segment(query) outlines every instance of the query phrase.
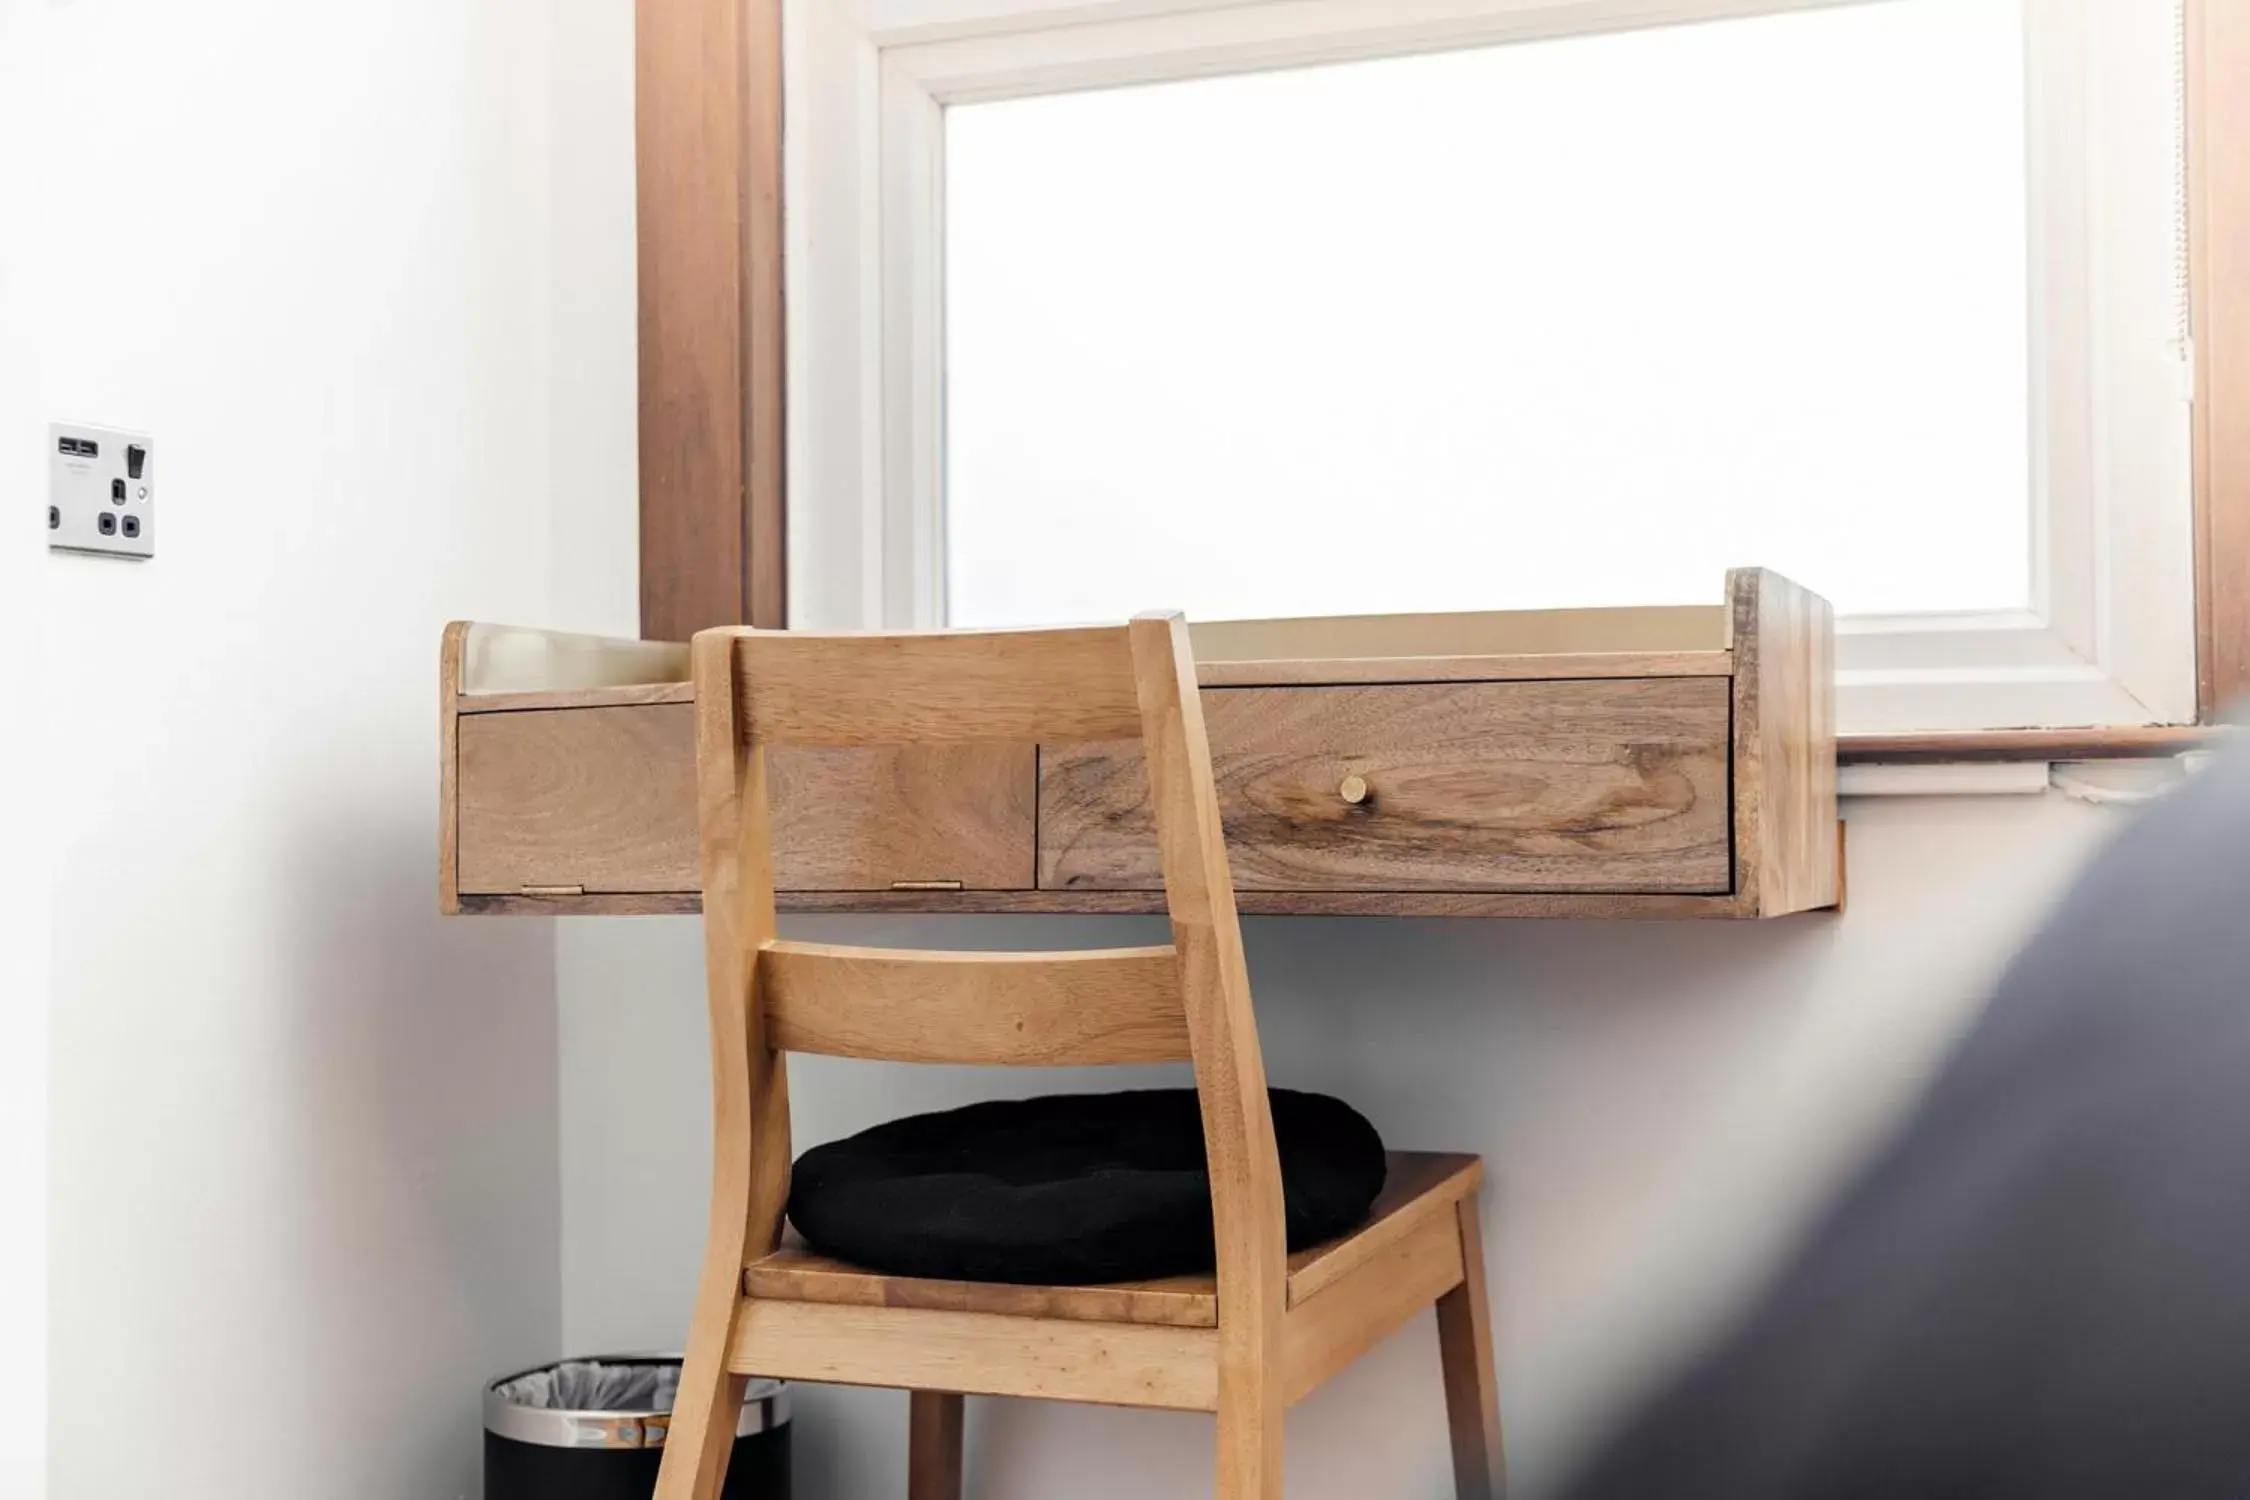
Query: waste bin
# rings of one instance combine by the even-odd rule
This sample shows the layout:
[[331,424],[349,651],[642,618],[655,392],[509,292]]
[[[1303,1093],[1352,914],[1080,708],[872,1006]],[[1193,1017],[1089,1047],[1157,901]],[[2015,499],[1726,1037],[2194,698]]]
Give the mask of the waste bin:
[[[485,1391],[485,1500],[649,1500],[655,1487],[679,1376],[679,1358],[624,1356],[573,1360],[526,1371],[493,1382]],[[739,1418],[723,1500],[790,1500],[789,1395],[784,1384],[756,1380],[750,1384]]]

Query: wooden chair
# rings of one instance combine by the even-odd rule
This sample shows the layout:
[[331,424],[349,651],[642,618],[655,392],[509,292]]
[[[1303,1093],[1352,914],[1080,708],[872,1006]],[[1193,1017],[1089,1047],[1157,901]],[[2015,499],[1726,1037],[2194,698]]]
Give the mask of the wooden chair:
[[[1427,1304],[1436,1306],[1457,1495],[1484,1500],[1501,1492],[1502,1456],[1477,1207],[1482,1165],[1474,1156],[1395,1154],[1370,1222],[1343,1240],[1288,1256],[1279,1163],[1188,633],[1179,616],[1152,616],[1121,627],[1022,632],[817,636],[735,629],[704,631],[694,641],[702,868],[715,1094],[715,1163],[709,1241],[656,1500],[716,1500],[746,1379],[765,1376],[910,1389],[911,1500],[955,1500],[961,1489],[963,1392],[1215,1412],[1220,1500],[1278,1500],[1283,1491],[1283,1411]],[[1068,1065],[1192,1062],[1209,1159],[1217,1274],[1102,1287],[1033,1287],[916,1280],[857,1270],[782,1241],[792,1157],[784,1055],[797,1052],[919,1062]],[[964,953],[845,948],[777,939],[763,747],[1133,739],[1144,745],[1173,939],[1166,947],[1051,953]]]

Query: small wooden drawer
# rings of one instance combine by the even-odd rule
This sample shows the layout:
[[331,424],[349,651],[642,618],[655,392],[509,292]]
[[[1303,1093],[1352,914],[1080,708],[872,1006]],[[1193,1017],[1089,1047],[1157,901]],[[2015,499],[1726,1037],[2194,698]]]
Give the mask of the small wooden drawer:
[[[1720,676],[1676,678],[1206,689],[1203,699],[1234,880],[1245,891],[1466,891],[1723,893],[1733,883],[1729,814],[1729,680]],[[1040,884],[1049,889],[1150,890],[1162,888],[1139,748],[1114,744],[1046,751],[1041,766]]]
[[592,893],[650,893],[694,889],[698,884],[693,703],[462,714],[458,726],[458,876],[463,894],[504,895],[577,889]]
[[[627,895],[694,892],[698,885],[693,704],[687,702],[461,713],[458,723],[458,880],[463,896]],[[775,751],[769,764],[777,885],[792,892],[886,891],[899,884],[957,886],[967,890],[1027,890],[1033,886],[1035,754],[1029,745]]]

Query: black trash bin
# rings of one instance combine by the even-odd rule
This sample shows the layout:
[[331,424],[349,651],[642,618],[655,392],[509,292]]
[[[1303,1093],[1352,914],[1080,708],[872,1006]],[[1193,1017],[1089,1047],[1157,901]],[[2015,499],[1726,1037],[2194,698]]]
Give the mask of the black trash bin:
[[[485,1390],[485,1500],[649,1500],[656,1482],[679,1374],[678,1358],[624,1356],[567,1361],[496,1380]],[[789,1391],[778,1381],[753,1381],[749,1387],[739,1419],[723,1500],[790,1500]]]

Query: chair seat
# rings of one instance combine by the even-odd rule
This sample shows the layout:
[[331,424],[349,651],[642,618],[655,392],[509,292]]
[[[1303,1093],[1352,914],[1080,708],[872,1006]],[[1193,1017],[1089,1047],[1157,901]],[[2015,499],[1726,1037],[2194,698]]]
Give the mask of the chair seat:
[[[754,1299],[998,1314],[1190,1328],[1217,1326],[1216,1278],[1209,1274],[1087,1286],[1046,1286],[941,1280],[885,1275],[821,1255],[793,1239],[745,1269],[743,1291]],[[1482,1178],[1482,1162],[1471,1154],[1388,1152],[1385,1182],[1364,1225],[1346,1235],[1289,1257],[1288,1305],[1298,1306],[1475,1192]]]
[[[894,1276],[1033,1285],[1089,1285],[1207,1273],[1215,1266],[1212,1207],[1202,1112],[1194,1089],[1170,1088],[1048,1095],[991,1101],[896,1119],[808,1150],[794,1163],[787,1219],[808,1246],[826,1256]],[[1274,1087],[1269,1094],[1290,1251],[1318,1245],[1363,1222],[1385,1179],[1385,1150],[1375,1126],[1343,1101],[1326,1095]]]

